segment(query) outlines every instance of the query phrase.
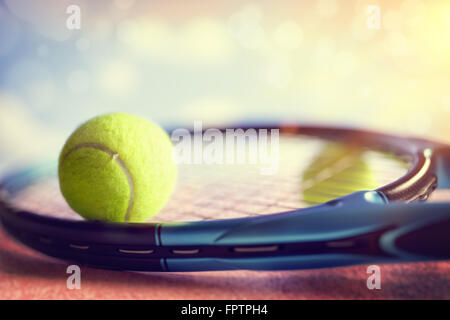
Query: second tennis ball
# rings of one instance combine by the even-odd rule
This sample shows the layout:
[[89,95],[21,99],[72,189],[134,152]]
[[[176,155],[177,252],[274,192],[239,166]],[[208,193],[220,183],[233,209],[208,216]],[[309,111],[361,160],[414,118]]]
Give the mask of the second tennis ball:
[[87,219],[100,220],[114,222],[140,222],[145,221],[157,214],[168,200],[174,188],[177,174],[177,168],[172,157],[172,143],[166,132],[155,124],[136,116],[122,113],[113,113],[96,117],[81,125],[69,138],[62,149],[59,159],[58,173],[61,192],[72,209]]

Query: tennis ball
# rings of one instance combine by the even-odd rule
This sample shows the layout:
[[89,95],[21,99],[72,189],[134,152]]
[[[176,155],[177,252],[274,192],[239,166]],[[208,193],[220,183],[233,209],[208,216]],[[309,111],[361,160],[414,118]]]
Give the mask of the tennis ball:
[[100,220],[114,222],[140,222],[145,221],[157,214],[168,200],[174,188],[177,174],[177,168],[172,156],[172,143],[166,132],[157,125],[137,116],[121,113],[113,113],[96,117],[86,122],[73,132],[63,147],[59,159],[58,171],[60,188],[63,195],[70,207],[86,219]]

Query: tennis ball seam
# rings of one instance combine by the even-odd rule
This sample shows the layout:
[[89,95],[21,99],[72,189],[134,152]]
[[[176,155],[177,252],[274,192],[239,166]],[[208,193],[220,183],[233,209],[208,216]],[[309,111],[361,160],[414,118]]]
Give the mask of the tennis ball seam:
[[130,197],[127,209],[125,216],[125,221],[128,222],[130,217],[130,213],[134,200],[134,185],[133,180],[129,171],[122,159],[120,157],[118,153],[112,150],[101,144],[95,143],[83,143],[75,146],[68,151],[62,158],[61,163],[63,163],[68,156],[73,152],[80,149],[85,148],[92,148],[97,150],[102,151],[110,155],[113,160],[121,167],[127,178],[130,189]]

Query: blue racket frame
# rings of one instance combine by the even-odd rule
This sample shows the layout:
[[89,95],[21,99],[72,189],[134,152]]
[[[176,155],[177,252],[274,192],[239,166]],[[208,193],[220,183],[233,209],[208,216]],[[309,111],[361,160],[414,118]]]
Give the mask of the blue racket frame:
[[41,165],[11,174],[3,179],[0,186],[3,195],[0,201],[0,218],[4,228],[14,237],[29,247],[48,255],[81,264],[110,269],[141,271],[196,271],[250,269],[257,270],[283,270],[337,267],[345,265],[441,260],[450,259],[450,203],[430,203],[422,202],[437,188],[450,189],[450,146],[421,139],[408,138],[354,129],[291,125],[237,126],[236,128],[275,129],[292,134],[313,136],[361,145],[414,158],[414,162],[407,174],[390,184],[374,190],[356,192],[313,207],[256,217],[176,223],[113,223],[94,221],[77,221],[45,216],[14,208],[8,204],[8,196],[21,191],[36,180],[56,172],[55,164]]

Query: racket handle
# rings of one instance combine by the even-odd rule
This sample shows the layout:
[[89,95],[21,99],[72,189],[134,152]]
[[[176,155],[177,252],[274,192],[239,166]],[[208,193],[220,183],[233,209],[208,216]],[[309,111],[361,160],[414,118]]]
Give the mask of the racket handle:
[[414,203],[406,204],[396,203],[387,205],[382,194],[371,192],[358,192],[351,195],[337,199],[323,205],[286,213],[249,219],[242,219],[226,221],[215,221],[177,226],[163,225],[161,232],[161,245],[180,245],[180,238],[186,246],[206,245],[225,246],[233,250],[237,248],[256,249],[261,246],[277,246],[277,250],[264,256],[212,257],[185,259],[167,259],[168,269],[193,268],[220,268],[293,269],[331,267],[354,264],[438,260],[450,259],[450,209],[447,203]]
[[[372,264],[409,262],[435,260],[450,260],[450,214],[448,204],[425,204],[399,205],[395,204],[380,210],[361,212],[349,211],[350,215],[357,214],[378,215],[379,223],[372,225],[373,229],[363,229],[355,235],[352,228],[346,230],[351,237],[343,238],[337,235],[345,230],[336,229],[334,233],[322,234],[322,243],[317,237],[309,243],[302,237],[303,252],[284,255],[282,252],[272,255],[257,257],[229,258],[230,257],[179,259],[170,258],[166,259],[166,267],[168,271],[195,271],[248,269],[255,270],[283,270],[310,269]],[[365,238],[371,245],[363,246]],[[322,227],[317,227],[310,232],[316,232]],[[311,250],[305,250],[308,245],[312,246]],[[329,215],[317,213],[324,218]],[[328,245],[330,246],[329,250],[322,249]],[[343,219],[350,218],[344,214]],[[344,212],[335,212],[339,215]],[[321,250],[319,245],[324,245]],[[354,243],[354,248],[350,245]],[[349,246],[345,247],[346,242]]]

